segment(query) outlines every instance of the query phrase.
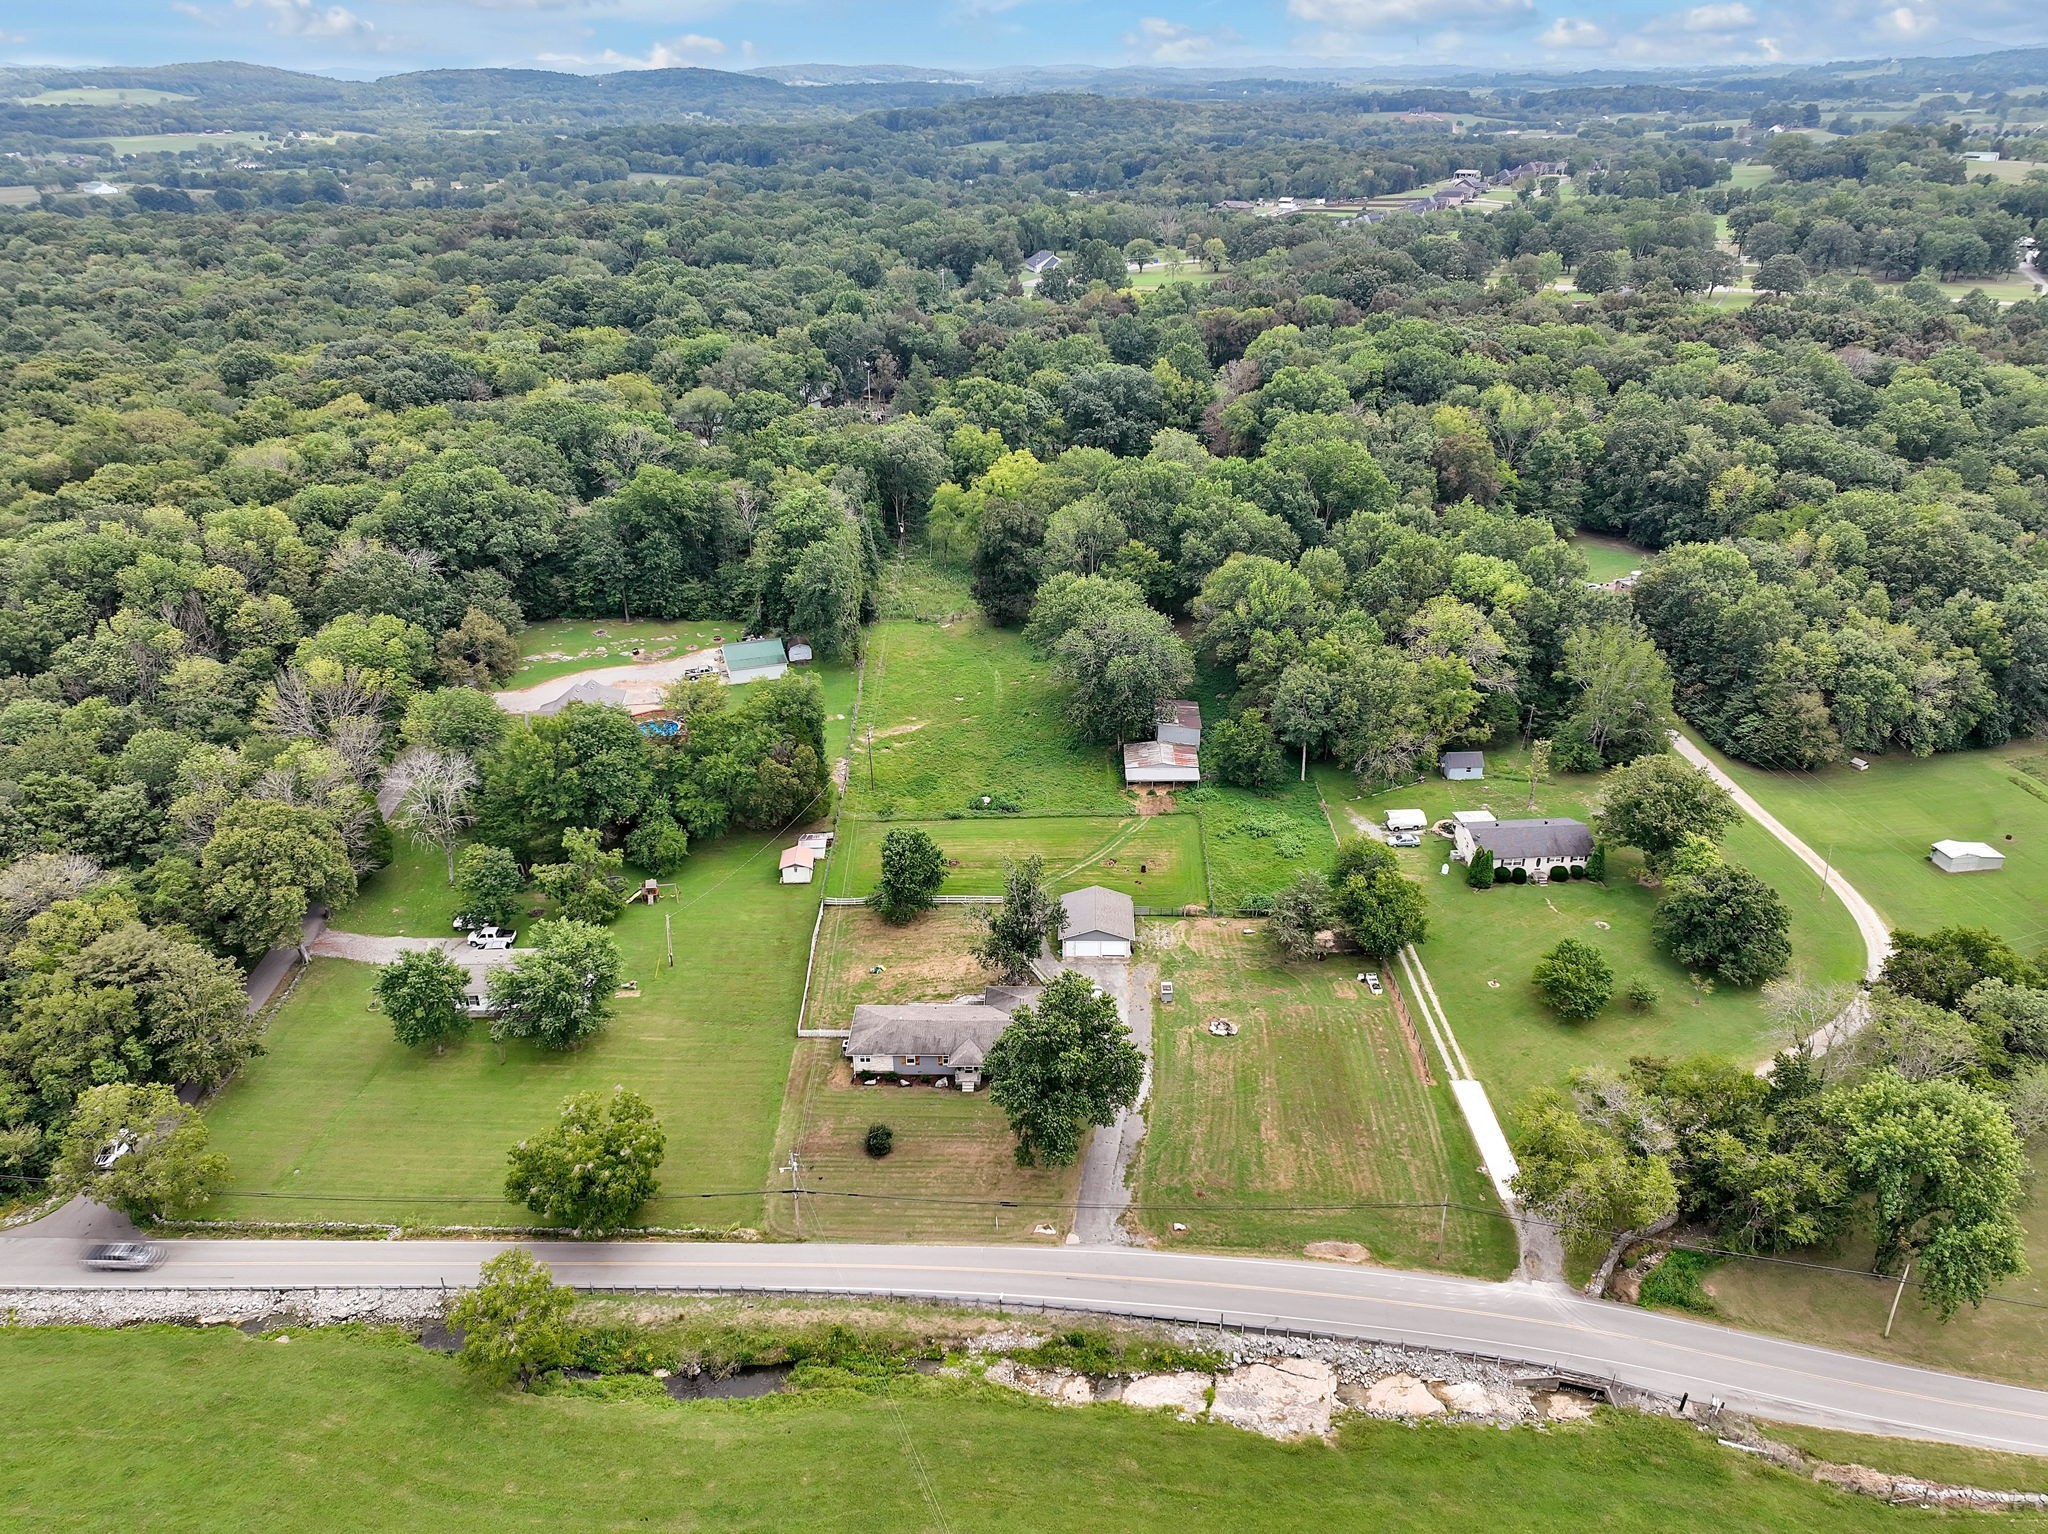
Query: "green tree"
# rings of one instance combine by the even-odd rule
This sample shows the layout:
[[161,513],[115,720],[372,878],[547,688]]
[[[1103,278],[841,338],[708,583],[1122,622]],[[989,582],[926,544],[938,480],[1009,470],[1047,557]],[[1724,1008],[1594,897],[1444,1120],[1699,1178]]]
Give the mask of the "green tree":
[[1202,258],[1212,271],[1219,271],[1228,258],[1228,248],[1220,238],[1211,237],[1203,240],[1201,247]]
[[1020,1166],[1067,1166],[1076,1160],[1086,1126],[1107,1126],[1136,1101],[1145,1061],[1118,1015],[1115,1003],[1077,972],[1064,971],[1045,988],[1037,1007],[1021,1007],[986,1055],[991,1099],[1006,1113],[1017,1140],[1014,1156]]
[[1659,754],[1611,771],[1606,777],[1599,813],[1603,835],[1642,850],[1651,867],[1662,869],[1688,836],[1699,836],[1716,843],[1740,815],[1730,795],[1706,773],[1672,754]]
[[509,718],[489,694],[466,686],[442,688],[417,694],[408,703],[399,736],[407,746],[430,747],[476,759],[491,752],[503,737]]
[[1330,888],[1324,876],[1312,870],[1297,871],[1294,881],[1273,896],[1267,925],[1269,933],[1288,956],[1294,958],[1313,957],[1318,951],[1317,933],[1332,930],[1336,923],[1330,908]]
[[1886,1271],[1903,1257],[1913,1259],[1926,1302],[1946,1320],[1964,1303],[1979,1305],[1998,1282],[2025,1271],[2024,1232],[2017,1219],[2027,1164],[2001,1100],[1951,1079],[1911,1082],[1887,1070],[1832,1095],[1827,1106],[1842,1132],[1842,1145],[1854,1188],[1869,1197],[1878,1271]]
[[78,1098],[53,1174],[59,1187],[120,1210],[137,1219],[165,1217],[204,1205],[228,1176],[227,1158],[207,1149],[208,1130],[196,1110],[180,1102],[173,1087],[156,1083],[115,1083],[92,1087]]
[[1895,991],[1942,1008],[1956,1009],[1968,993],[1985,980],[1999,980],[2016,987],[2037,987],[2043,978],[2038,967],[2021,956],[2002,938],[1984,928],[1950,926],[1923,935],[1897,929],[1892,934],[1892,949],[1881,971],[1882,982]]
[[564,862],[536,867],[532,870],[533,883],[553,901],[556,914],[570,920],[597,925],[610,925],[622,912],[625,884],[623,851],[603,849],[598,831],[586,828],[568,828],[562,834]]
[[946,879],[945,855],[930,835],[919,828],[897,827],[885,833],[880,854],[881,874],[867,902],[887,923],[903,924],[932,906]]
[[531,928],[532,947],[517,952],[512,962],[492,971],[487,995],[494,1013],[490,1030],[494,1040],[527,1039],[555,1050],[574,1047],[607,1024],[622,970],[622,960],[615,940],[604,929],[572,920],[543,920]]
[[458,625],[442,633],[435,646],[435,660],[443,679],[453,686],[476,689],[503,685],[517,671],[521,654],[518,643],[498,619],[473,606],[467,609]]
[[1186,691],[1193,678],[1192,654],[1165,616],[1147,607],[1114,609],[1068,631],[1053,646],[1053,670],[1070,688],[1066,711],[1069,723],[1084,737],[1103,743],[1149,738],[1155,729],[1159,704]]
[[602,1234],[624,1228],[657,1190],[656,1172],[665,1155],[665,1134],[646,1100],[622,1087],[615,1087],[609,1096],[596,1092],[573,1094],[563,1101],[557,1123],[546,1130],[519,1142],[510,1153],[506,1198],[523,1204],[543,1220],[567,1225],[584,1234]]
[[1043,858],[1033,856],[1006,866],[1004,897],[997,906],[977,908],[977,918],[983,925],[983,933],[970,950],[980,964],[1004,984],[1022,983],[1032,975],[1032,964],[1040,958],[1050,938],[1058,932],[1060,906],[1043,887]]
[[448,1041],[466,1036],[472,1024],[464,1005],[469,982],[468,972],[437,950],[405,951],[395,962],[380,967],[373,987],[398,1042],[408,1048],[430,1043],[439,1055]]
[[1557,1223],[1575,1247],[1596,1236],[1603,1243],[1621,1232],[1643,1229],[1677,1210],[1679,1193],[1670,1165],[1662,1156],[1640,1152],[1608,1127],[1585,1120],[1564,1094],[1547,1088],[1533,1094],[1516,1116],[1522,1130],[1514,1146],[1518,1172],[1510,1184],[1518,1202],[1534,1213]]
[[1264,713],[1255,709],[1222,719],[1208,728],[1203,741],[1203,755],[1211,775],[1222,782],[1250,789],[1273,788],[1285,775],[1276,739]]
[[1807,286],[1810,275],[1804,262],[1797,256],[1788,252],[1775,255],[1764,261],[1753,280],[1753,285],[1758,291],[1785,295],[1798,293]]
[[341,905],[355,893],[356,879],[345,844],[333,821],[319,810],[268,800],[238,800],[221,813],[200,857],[202,903],[215,932],[227,948],[253,958],[275,947],[299,944],[305,918],[312,905]]
[[1721,864],[1669,882],[1653,916],[1653,932],[1673,958],[1687,970],[1711,972],[1735,986],[1755,986],[1783,974],[1790,965],[1789,912],[1780,894],[1766,882],[1738,866]]
[[460,914],[473,924],[509,927],[516,921],[519,911],[519,896],[526,883],[516,858],[508,849],[476,842],[464,849],[457,860],[456,885]]
[[1465,878],[1469,887],[1477,890],[1490,889],[1496,881],[1495,859],[1489,849],[1476,848],[1467,868]]
[[1331,877],[1333,915],[1363,952],[1389,960],[1408,945],[1426,939],[1428,923],[1427,897],[1421,886],[1402,873],[1397,855],[1380,841],[1355,835],[1340,844]]
[[1613,971],[1599,950],[1583,941],[1567,938],[1558,943],[1537,962],[1532,978],[1539,996],[1556,1014],[1569,1021],[1584,1021],[1596,1015],[1613,996]]
[[1020,501],[991,499],[980,516],[972,567],[972,591],[991,621],[1000,626],[1021,623],[1030,611],[1038,585],[1047,516],[1036,507]]
[[576,1300],[572,1289],[555,1283],[551,1271],[524,1249],[514,1248],[482,1263],[478,1286],[462,1293],[448,1309],[448,1325],[464,1335],[457,1361],[474,1376],[497,1387],[517,1382],[524,1388],[536,1377],[566,1365],[574,1355],[575,1333],[569,1319]]

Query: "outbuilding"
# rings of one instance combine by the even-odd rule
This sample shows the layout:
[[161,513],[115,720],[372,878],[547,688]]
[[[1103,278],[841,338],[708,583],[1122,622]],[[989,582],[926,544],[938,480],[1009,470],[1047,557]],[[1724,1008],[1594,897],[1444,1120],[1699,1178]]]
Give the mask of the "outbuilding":
[[1155,736],[1157,741],[1198,748],[1202,738],[1202,719],[1199,704],[1189,700],[1172,700],[1160,703],[1157,710]]
[[809,664],[814,658],[814,650],[806,635],[791,635],[787,643],[786,654],[788,663],[792,665]]
[[2000,870],[2005,862],[2004,854],[1985,842],[1943,840],[1932,843],[1929,860],[1944,873],[1968,873]]
[[815,864],[819,854],[809,847],[798,845],[786,849],[780,854],[779,867],[780,882],[784,884],[807,884],[813,881]]
[[1062,959],[1113,957],[1130,958],[1135,938],[1135,908],[1131,896],[1099,886],[1091,886],[1062,895],[1059,937]]
[[1392,833],[1426,830],[1429,823],[1427,814],[1419,809],[1389,809],[1385,816],[1385,828]]
[[1440,759],[1440,773],[1447,780],[1483,780],[1485,773],[1485,753],[1478,751],[1453,751],[1443,753]]
[[1200,781],[1199,754],[1195,747],[1154,740],[1127,744],[1124,748],[1124,776],[1127,784],[1193,783]]
[[757,680],[772,680],[784,675],[788,666],[788,658],[783,642],[779,637],[724,644],[721,655],[728,683],[736,685]]

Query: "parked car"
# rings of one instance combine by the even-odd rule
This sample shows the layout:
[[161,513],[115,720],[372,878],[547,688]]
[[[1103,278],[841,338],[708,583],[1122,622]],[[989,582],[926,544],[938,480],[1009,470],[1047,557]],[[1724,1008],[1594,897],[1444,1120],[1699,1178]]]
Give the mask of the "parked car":
[[1367,972],[1365,976],[1365,983],[1370,993],[1376,997],[1383,994],[1383,986],[1380,975],[1376,972]]
[[469,948],[483,950],[506,950],[513,947],[517,932],[511,929],[503,929],[493,926],[482,926],[470,932],[465,940]]
[[1389,838],[1389,845],[1398,848],[1409,848],[1420,847],[1422,840],[1421,834],[1417,832],[1400,832],[1391,834]]
[[95,1244],[86,1250],[82,1258],[83,1265],[89,1269],[123,1271],[144,1271],[155,1268],[163,1259],[163,1251],[160,1245],[144,1242],[115,1242]]

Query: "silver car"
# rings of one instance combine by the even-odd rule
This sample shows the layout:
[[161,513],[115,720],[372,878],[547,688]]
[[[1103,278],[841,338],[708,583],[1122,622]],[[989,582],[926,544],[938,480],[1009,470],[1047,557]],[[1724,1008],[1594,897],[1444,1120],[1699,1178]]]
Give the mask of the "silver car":
[[144,1242],[113,1242],[95,1244],[86,1250],[82,1259],[83,1265],[89,1269],[119,1271],[148,1271],[160,1264],[164,1255],[161,1245]]

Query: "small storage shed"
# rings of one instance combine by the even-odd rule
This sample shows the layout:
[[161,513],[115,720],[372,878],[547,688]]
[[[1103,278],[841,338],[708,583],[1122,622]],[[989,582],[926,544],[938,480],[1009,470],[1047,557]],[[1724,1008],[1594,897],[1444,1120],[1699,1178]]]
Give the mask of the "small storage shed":
[[1385,828],[1391,832],[1423,831],[1428,827],[1429,822],[1426,813],[1419,809],[1389,809],[1385,816]]
[[755,680],[774,679],[786,674],[788,657],[780,637],[724,644],[721,652],[728,682],[737,685]]
[[1931,845],[1930,860],[1940,870],[1946,873],[1965,873],[2001,870],[2005,860],[2004,854],[1988,844],[1953,840],[1940,840]]
[[809,664],[814,658],[813,648],[806,635],[791,635],[787,643],[786,654],[789,665]]
[[786,884],[807,884],[813,881],[814,869],[818,854],[809,848],[799,845],[783,850],[779,862],[780,882]]
[[1455,751],[1444,753],[1440,759],[1440,770],[1443,777],[1450,780],[1476,780],[1484,778],[1485,760],[1484,753],[1477,751]]

